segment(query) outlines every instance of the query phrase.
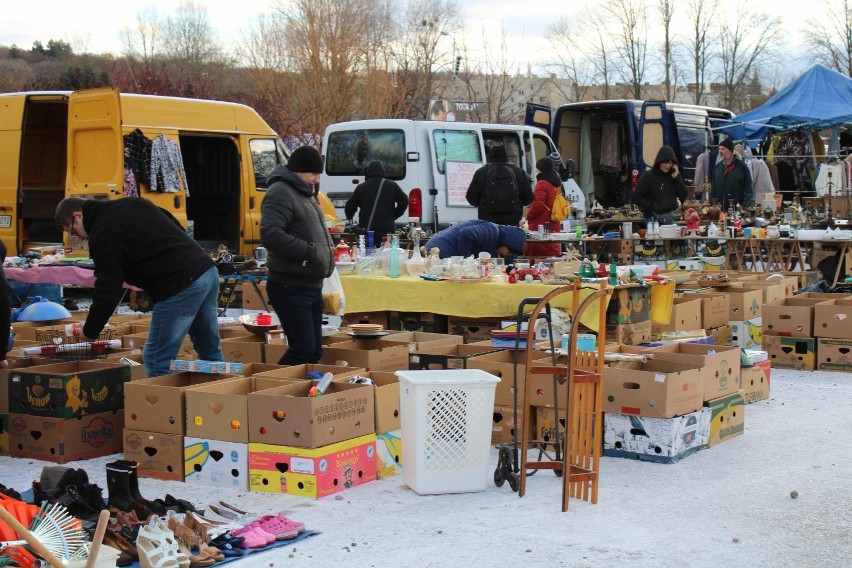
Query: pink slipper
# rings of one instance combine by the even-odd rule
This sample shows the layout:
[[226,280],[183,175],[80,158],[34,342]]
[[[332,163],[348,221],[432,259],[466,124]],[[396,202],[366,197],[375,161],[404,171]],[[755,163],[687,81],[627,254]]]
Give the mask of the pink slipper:
[[276,516],[277,517],[299,532],[303,532],[305,529],[304,523],[292,519],[288,517],[283,513],[279,513],[278,515],[268,515],[260,519],[263,520],[268,517]]
[[231,530],[231,535],[237,537],[243,537],[244,541],[240,546],[244,548],[261,548],[275,541],[275,537],[256,526],[251,525],[232,531]]
[[277,516],[267,515],[258,520],[261,529],[274,535],[276,540],[285,540],[296,537],[298,534],[298,530],[289,523]]

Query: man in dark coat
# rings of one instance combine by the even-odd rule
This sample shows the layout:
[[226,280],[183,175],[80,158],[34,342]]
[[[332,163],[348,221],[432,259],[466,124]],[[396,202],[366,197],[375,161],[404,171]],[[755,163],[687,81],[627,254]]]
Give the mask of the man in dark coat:
[[493,257],[500,255],[511,257],[523,253],[526,242],[526,234],[524,230],[517,226],[498,225],[487,221],[477,220],[469,220],[452,226],[437,233],[428,240],[425,246],[428,252],[437,247],[441,258],[447,258],[453,256],[477,256],[481,252],[487,252]]
[[[504,145],[498,144],[491,148],[488,155],[488,163],[477,170],[474,174],[466,194],[466,198],[469,204],[478,207],[478,218],[502,225],[518,225],[523,216],[523,209],[533,201],[533,193],[530,179],[526,172],[516,165],[509,162],[507,153]],[[489,204],[487,182],[495,168],[508,168],[514,178],[517,191],[517,199],[515,203],[499,203],[495,212],[495,207]]]
[[131,197],[105,201],[69,197],[58,203],[55,215],[56,224],[62,230],[88,241],[90,256],[95,265],[95,284],[92,304],[82,331],[81,341],[90,342],[98,337],[121,299],[125,282],[143,289],[155,302],[147,340],[143,350],[143,359],[149,378],[170,373],[170,361],[176,357],[188,332],[200,360],[223,361],[218,325],[219,274],[211,258],[185,231],[171,214],[144,198]]
[[325,224],[324,216],[315,196],[314,189],[323,168],[322,158],[317,150],[309,146],[302,146],[293,151],[286,166],[277,166],[268,176],[268,189],[261,205],[260,231],[262,244],[268,251],[267,261],[268,275],[267,290],[270,301],[286,333],[289,347],[278,363],[284,365],[293,365],[319,362],[322,355],[322,315],[323,311],[322,282],[334,271],[333,242]]
[[712,178],[711,199],[717,202],[725,209],[739,204],[745,207],[754,206],[754,198],[752,178],[748,166],[735,154],[733,141],[729,138],[722,141],[719,146],[719,155],[721,159],[714,169]]
[[345,216],[351,222],[356,212],[360,209],[358,225],[362,230],[375,230],[376,242],[380,243],[383,236],[396,230],[395,221],[406,211],[408,204],[408,198],[400,186],[395,182],[384,178],[385,172],[381,161],[374,160],[369,163],[365,172],[365,181],[357,186],[345,206]]
[[678,205],[678,199],[681,203],[687,198],[687,190],[677,165],[675,152],[671,147],[663,146],[658,152],[652,168],[645,171],[639,179],[633,195],[633,203],[642,211],[647,222],[655,220],[661,225],[675,223],[674,212]]

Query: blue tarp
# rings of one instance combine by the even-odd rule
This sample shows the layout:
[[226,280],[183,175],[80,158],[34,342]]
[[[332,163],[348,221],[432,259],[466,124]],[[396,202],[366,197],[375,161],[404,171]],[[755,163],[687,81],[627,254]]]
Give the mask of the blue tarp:
[[804,128],[811,131],[820,130],[852,123],[852,78],[845,76],[822,65],[816,64],[770,99],[763,105],[736,117],[728,124],[718,123],[718,130],[731,135],[735,140],[746,139],[750,141],[758,141],[764,139],[770,130],[780,131]]

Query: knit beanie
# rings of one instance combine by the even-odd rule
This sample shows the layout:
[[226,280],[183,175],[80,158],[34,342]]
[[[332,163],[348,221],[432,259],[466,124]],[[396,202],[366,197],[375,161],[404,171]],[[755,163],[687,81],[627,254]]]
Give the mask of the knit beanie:
[[286,166],[290,171],[300,173],[313,173],[318,174],[323,172],[323,164],[322,157],[316,149],[310,146],[301,146],[292,152]]
[[734,146],[733,142],[730,138],[726,138],[726,139],[720,142],[719,146],[727,148],[729,151],[733,152],[734,150]]
[[536,167],[541,173],[545,173],[553,171],[553,160],[549,157],[539,159],[536,163]]

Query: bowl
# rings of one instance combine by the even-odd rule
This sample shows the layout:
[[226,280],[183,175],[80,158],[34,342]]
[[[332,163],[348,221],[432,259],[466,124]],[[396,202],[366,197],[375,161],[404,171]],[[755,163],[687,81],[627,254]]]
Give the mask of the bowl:
[[257,316],[260,314],[244,314],[238,317],[238,321],[249,331],[254,334],[263,337],[266,333],[268,331],[280,328],[280,320],[276,314],[272,313],[271,316],[272,323],[268,325],[263,325],[257,324]]
[[357,263],[349,261],[350,262],[337,262],[336,265],[339,274],[345,274],[353,272]]

